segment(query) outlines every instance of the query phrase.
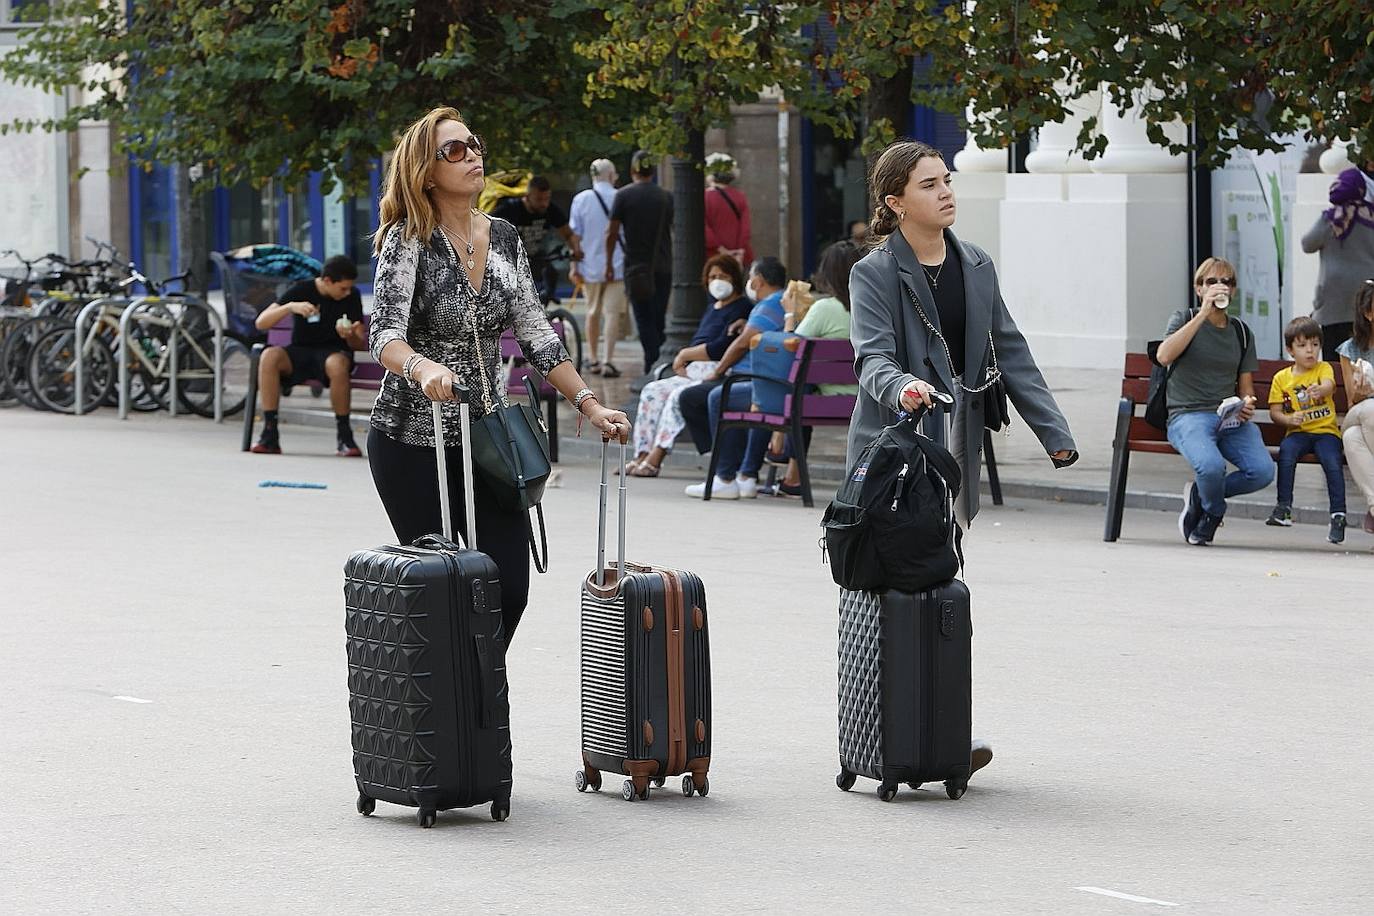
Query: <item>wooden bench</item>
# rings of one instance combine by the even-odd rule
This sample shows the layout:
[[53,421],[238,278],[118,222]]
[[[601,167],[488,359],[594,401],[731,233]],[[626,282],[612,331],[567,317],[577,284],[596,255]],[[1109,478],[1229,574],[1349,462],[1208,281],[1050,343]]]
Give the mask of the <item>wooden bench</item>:
[[[814,505],[804,437],[804,429],[818,426],[849,427],[857,397],[851,394],[826,395],[809,389],[822,384],[857,385],[854,349],[848,339],[789,338],[788,345],[796,340],[797,348],[786,380],[771,378],[765,380],[786,384],[789,389],[780,414],[727,409],[729,390],[736,384],[762,377],[746,372],[727,376],[721,392],[720,409],[703,498],[709,500],[716,475],[722,433],[729,428],[760,428],[788,434],[793,444],[793,454],[798,463],[803,504],[809,508]],[[984,430],[984,457],[994,504],[1002,505],[1002,496],[990,432]]]
[[[1125,355],[1121,393],[1113,445],[1113,455],[1108,492],[1104,541],[1115,542],[1120,536],[1131,452],[1178,454],[1167,438],[1166,432],[1151,425],[1140,414],[1148,402],[1152,364],[1145,353],[1129,353]],[[1274,375],[1292,364],[1285,360],[1260,360],[1258,368],[1253,374],[1253,384],[1257,403],[1253,421],[1259,428],[1264,442],[1275,457],[1286,430],[1270,419],[1267,400]],[[1336,387],[1334,395],[1338,416],[1345,413],[1347,404],[1342,375],[1338,367],[1335,374]],[[1300,459],[1304,463],[1318,463],[1315,455],[1309,454]]]

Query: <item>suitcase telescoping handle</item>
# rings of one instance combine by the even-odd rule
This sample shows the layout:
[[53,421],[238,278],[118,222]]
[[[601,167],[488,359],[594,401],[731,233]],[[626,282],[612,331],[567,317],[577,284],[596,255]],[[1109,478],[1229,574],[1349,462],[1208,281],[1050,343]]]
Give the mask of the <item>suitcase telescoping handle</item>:
[[[453,390],[459,404],[463,486],[467,532],[466,547],[477,549],[471,443],[469,393],[465,387],[455,383]],[[443,433],[444,424],[441,403],[437,401],[431,401],[432,408],[440,500],[442,533],[449,541],[454,541],[449,490],[449,479]]]
[[[599,495],[597,574],[597,587],[604,587],[606,523],[608,496],[608,462],[610,450],[610,439],[603,439],[603,449],[601,459],[601,474]],[[626,519],[626,475],[627,443],[620,442],[620,455],[621,469],[618,488],[618,555],[617,564],[618,582],[623,580],[625,573]]]
[[933,403],[932,407],[926,407],[922,402],[912,411],[901,411],[898,415],[899,419],[908,421],[917,425],[924,417],[927,412],[933,410],[943,410],[948,411],[953,409],[954,397],[938,390],[934,390],[929,393]]

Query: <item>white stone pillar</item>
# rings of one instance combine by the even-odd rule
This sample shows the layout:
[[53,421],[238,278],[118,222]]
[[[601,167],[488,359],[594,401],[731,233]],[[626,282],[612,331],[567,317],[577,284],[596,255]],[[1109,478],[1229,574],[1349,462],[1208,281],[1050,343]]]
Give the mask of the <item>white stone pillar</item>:
[[[1067,101],[1066,106],[1069,112],[1062,122],[1044,124],[1039,130],[1036,149],[1028,155],[1025,163],[1027,171],[1033,173],[1085,173],[1091,171],[1089,162],[1075,148],[1079,134],[1086,120],[1101,113],[1101,92],[1096,88],[1078,97]],[[1058,88],[1062,95],[1067,95],[1072,89],[1061,83]]]
[[[1146,121],[1141,117],[1139,104],[1124,110],[1113,101],[1108,91],[1103,90],[1101,128],[1108,141],[1104,155],[1092,161],[1090,167],[1092,172],[1102,174],[1139,173],[1178,173],[1187,171],[1187,157],[1183,154],[1175,154],[1151,142],[1146,131]],[[1187,144],[1187,127],[1180,120],[1163,126],[1164,133],[1171,142]]]
[[1335,175],[1347,169],[1355,167],[1355,163],[1350,160],[1348,153],[1349,141],[1342,139],[1334,140],[1330,148],[1323,152],[1319,159],[1319,166],[1324,174]]
[[[966,145],[954,155],[953,168],[961,173],[976,172],[1006,174],[1008,162],[1006,148],[986,149],[979,146],[972,131],[967,134]],[[971,128],[974,124],[976,119],[972,104],[966,108],[966,119]]]

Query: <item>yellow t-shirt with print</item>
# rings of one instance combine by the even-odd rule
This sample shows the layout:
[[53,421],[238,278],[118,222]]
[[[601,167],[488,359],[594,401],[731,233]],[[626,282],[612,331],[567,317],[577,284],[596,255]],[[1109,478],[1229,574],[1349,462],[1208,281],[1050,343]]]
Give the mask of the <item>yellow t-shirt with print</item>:
[[1280,404],[1285,412],[1299,414],[1302,419],[1300,426],[1288,429],[1286,434],[1297,432],[1340,435],[1334,398],[1329,395],[1320,400],[1311,400],[1306,397],[1305,390],[1327,380],[1334,380],[1334,371],[1329,363],[1322,361],[1307,372],[1298,373],[1294,365],[1277,372],[1272,382],[1268,400],[1269,404]]

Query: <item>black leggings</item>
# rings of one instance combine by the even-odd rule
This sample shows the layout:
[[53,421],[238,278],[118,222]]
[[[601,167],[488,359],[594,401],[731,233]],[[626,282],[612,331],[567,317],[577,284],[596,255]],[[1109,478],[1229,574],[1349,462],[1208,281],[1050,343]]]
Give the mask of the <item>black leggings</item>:
[[[435,449],[400,443],[374,428],[368,434],[367,451],[374,482],[400,545],[409,544],[423,535],[441,532]],[[491,557],[500,570],[503,619],[508,647],[527,604],[529,587],[529,548],[527,522],[524,514],[499,508],[489,488],[478,475],[474,481],[479,550]],[[461,466],[461,448],[446,448],[453,531],[463,533],[464,543],[468,543]]]

